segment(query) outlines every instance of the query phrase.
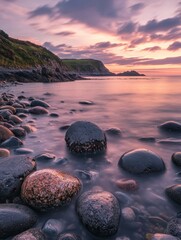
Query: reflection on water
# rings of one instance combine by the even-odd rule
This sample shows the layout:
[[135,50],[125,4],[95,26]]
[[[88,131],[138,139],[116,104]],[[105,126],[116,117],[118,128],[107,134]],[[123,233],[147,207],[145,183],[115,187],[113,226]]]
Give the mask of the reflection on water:
[[[128,193],[129,197],[133,200],[131,204],[137,209],[141,209],[151,215],[159,214],[169,217],[176,214],[178,209],[165,197],[164,190],[166,186],[174,184],[179,180],[176,174],[179,170],[172,165],[171,160],[171,155],[175,152],[180,150],[180,145],[167,142],[167,144],[159,143],[160,140],[164,140],[170,138],[180,140],[181,136],[177,134],[176,136],[166,135],[158,130],[157,126],[164,121],[173,120],[181,122],[181,117],[180,113],[181,105],[181,81],[177,78],[173,79],[165,78],[128,78],[102,77],[100,78],[92,78],[86,81],[77,81],[73,82],[48,84],[38,83],[34,84],[30,83],[19,86],[11,90],[16,94],[23,94],[28,97],[31,96],[46,100],[51,106],[50,112],[54,112],[59,114],[59,118],[44,117],[35,117],[29,116],[26,121],[34,119],[37,131],[27,136],[25,142],[25,147],[34,149],[34,156],[43,152],[49,152],[54,154],[59,158],[66,158],[67,161],[38,162],[38,169],[47,167],[56,168],[77,175],[80,170],[91,171],[95,173],[94,178],[90,181],[83,180],[83,191],[90,189],[95,186],[100,186],[105,190],[115,193],[119,190],[114,181],[124,177],[132,178],[138,181],[139,185],[139,190],[132,193]],[[59,128],[64,125],[69,124],[78,120],[85,120],[92,121],[105,130],[112,127],[120,128],[122,132],[121,138],[107,137],[108,143],[108,147],[106,153],[102,155],[90,157],[79,157],[71,155],[66,148],[64,139],[65,131],[60,131]],[[117,166],[120,157],[123,153],[135,148],[147,148],[155,152],[161,156],[166,163],[167,171],[162,174],[143,177],[126,173]],[[94,239],[94,237],[89,235],[79,222],[75,213],[74,202],[70,206],[51,213],[43,214],[38,225],[41,226],[45,219],[52,218],[63,219],[66,223],[66,229],[78,231],[85,239]],[[94,105],[81,105],[78,101],[89,100],[94,102]],[[124,231],[127,236],[132,237],[135,230],[125,229]],[[155,141],[140,141],[139,138],[148,138],[150,137],[155,138]],[[108,239],[114,239],[123,234],[123,229],[120,228],[116,236]],[[149,211],[149,209],[156,208],[156,213]]]

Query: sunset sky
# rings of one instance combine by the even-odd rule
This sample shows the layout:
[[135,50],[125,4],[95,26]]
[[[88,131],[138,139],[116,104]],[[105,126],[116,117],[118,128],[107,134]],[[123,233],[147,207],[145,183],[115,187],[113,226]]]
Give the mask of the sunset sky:
[[145,1],[137,0],[51,0],[32,0],[28,1],[22,0],[0,0],[0,28],[6,32],[12,37],[30,41],[42,45],[56,54],[61,58],[91,58],[100,60],[113,72],[121,72],[127,70],[136,70],[147,75],[181,75],[181,0],[149,0]]

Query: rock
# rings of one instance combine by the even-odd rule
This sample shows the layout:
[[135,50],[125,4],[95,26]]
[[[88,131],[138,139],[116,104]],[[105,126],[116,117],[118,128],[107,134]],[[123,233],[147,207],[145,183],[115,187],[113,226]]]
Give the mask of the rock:
[[14,115],[16,112],[16,110],[13,106],[7,105],[3,106],[2,107],[1,105],[0,110],[4,109],[8,110],[6,109],[10,110]]
[[5,119],[9,119],[9,118],[12,114],[12,112],[8,109],[4,109],[0,110],[0,116],[4,118]]
[[141,141],[146,142],[155,142],[157,140],[153,137],[142,137],[138,139]]
[[61,126],[59,129],[62,131],[69,130],[67,129],[71,126],[69,125],[63,125],[65,126]]
[[122,220],[125,222],[130,223],[128,222],[133,222],[136,218],[136,216],[132,208],[128,207],[126,207],[122,209],[121,212]]
[[106,132],[107,134],[114,137],[115,136],[120,137],[121,135],[121,130],[118,128],[114,127],[114,128],[107,129]]
[[37,107],[33,107],[29,109],[29,113],[36,115],[48,114],[49,113],[47,109],[43,107],[39,106],[35,106]]
[[29,116],[27,114],[23,113],[19,113],[17,116],[22,119],[27,118]]
[[116,185],[121,189],[127,191],[134,191],[138,189],[138,185],[136,181],[132,179],[120,179],[116,181]]
[[24,128],[20,127],[14,127],[10,129],[16,137],[20,137],[24,138],[26,135],[26,130],[25,132]]
[[179,217],[172,217],[169,221],[167,225],[166,232],[168,234],[170,234],[176,237],[178,238],[176,239],[181,239],[181,218]]
[[48,238],[49,239],[57,237],[63,230],[64,226],[64,225],[65,224],[60,221],[56,219],[48,219],[45,223],[42,229],[44,233],[45,233]]
[[47,240],[47,238],[44,233],[43,233],[41,229],[36,228],[32,228],[30,229],[29,229],[26,231],[19,234],[12,238],[14,239],[11,240]]
[[17,114],[24,113],[25,114],[29,112],[28,109],[22,108],[16,108],[16,112]]
[[149,150],[145,149],[134,149],[136,150],[132,150],[122,155],[119,161],[119,166],[123,168],[125,170],[132,173],[139,174],[145,173],[160,172],[164,170],[165,170],[165,165],[162,159],[157,155],[153,152]]
[[176,185],[172,185],[171,187],[166,188],[165,192],[166,192],[167,195],[170,199],[179,204],[181,204],[181,184],[174,184]]
[[37,99],[33,100],[32,99],[30,106],[33,107],[40,106],[45,108],[49,108],[51,106],[49,104],[44,101]]
[[26,203],[34,208],[41,210],[47,210],[47,209],[65,205],[66,204],[70,203],[71,199],[77,194],[81,187],[81,184],[78,178],[72,176],[55,169],[44,169],[35,172],[31,174],[24,180],[21,191],[21,196],[25,203]]
[[1,239],[4,239],[10,236],[13,236],[26,230],[30,228],[36,223],[37,219],[37,217],[35,213],[29,208],[23,205],[15,204],[0,204],[0,233]]
[[79,104],[86,105],[94,105],[94,102],[90,101],[79,101]]
[[10,151],[9,150],[4,148],[0,148],[0,157],[9,157],[10,155]]
[[22,128],[28,133],[30,133],[36,131],[36,128],[28,124],[24,124],[26,125],[21,125]]
[[181,166],[181,152],[177,152],[173,154],[171,160],[172,158],[172,161],[175,165],[180,166]]
[[14,135],[11,130],[10,131],[7,127],[0,125],[0,143],[1,143],[13,136],[14,136]]
[[47,161],[55,159],[57,157],[53,154],[49,153],[45,153],[38,155],[33,158],[37,161],[46,161],[49,160]]
[[14,108],[23,108],[23,105],[19,103],[18,104],[17,102],[12,105]]
[[[25,155],[26,154],[32,154],[33,152],[33,150],[32,149],[24,148],[18,148],[14,150],[14,153],[17,154]],[[35,161],[35,158],[34,159]]]
[[115,194],[121,204],[121,206],[127,206],[133,203],[133,199],[128,195],[125,193],[120,191],[116,191]]
[[58,118],[59,116],[59,114],[57,113],[51,113],[49,116],[54,118]]
[[16,196],[20,191],[21,185],[25,177],[33,171],[34,171],[36,167],[36,163],[31,158],[24,156],[13,156],[1,159],[0,164],[0,202],[4,202],[7,199],[13,198],[13,196]]
[[19,138],[13,136],[11,137],[5,141],[1,144],[1,147],[8,148],[15,148],[20,147],[24,144],[23,143]]
[[15,115],[11,115],[9,118],[9,120],[13,121],[15,124],[19,124],[23,122],[22,119]]
[[117,232],[119,224],[120,214],[120,208],[119,203],[116,197],[110,193],[105,191],[98,191],[93,190],[95,191],[89,191],[85,192],[78,198],[76,206],[76,209],[81,221],[86,228],[92,233],[97,236],[103,237],[107,237],[113,235]]
[[98,172],[94,171],[89,171],[76,169],[75,172],[77,176],[78,174],[78,176],[81,180],[88,181],[88,182],[92,180],[95,180],[98,176]]
[[74,152],[75,153],[95,153],[106,150],[106,138],[104,132],[96,125],[90,122],[84,121],[78,121],[74,123],[68,128],[68,129],[65,136],[65,140],[70,151]]
[[60,234],[57,239],[58,240],[81,240],[81,237],[76,234],[72,233],[63,233],[65,234]]
[[153,235],[150,240],[179,240],[177,238],[171,235],[164,234],[158,233],[157,233]]
[[181,124],[178,122],[172,121],[168,121],[166,122],[162,123],[164,124],[159,125],[159,127],[161,130],[173,132],[181,132]]

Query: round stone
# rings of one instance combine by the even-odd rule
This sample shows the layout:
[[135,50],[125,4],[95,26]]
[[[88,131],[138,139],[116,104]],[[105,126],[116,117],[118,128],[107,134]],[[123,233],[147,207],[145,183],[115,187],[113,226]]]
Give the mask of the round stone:
[[38,161],[46,161],[55,159],[57,157],[53,154],[49,153],[42,153],[44,154],[40,154],[34,157],[35,160]]
[[149,150],[145,149],[134,149],[136,150],[132,150],[122,155],[118,163],[120,167],[121,167],[125,170],[132,173],[139,174],[145,173],[158,172],[165,170],[165,165],[162,159],[157,155],[153,152]]
[[162,123],[164,124],[159,125],[159,128],[162,130],[166,131],[181,132],[181,124],[179,122],[173,121],[168,121],[166,122]]
[[14,127],[10,129],[16,137],[20,137],[24,138],[26,135],[26,131],[21,127]]
[[23,143],[19,138],[13,136],[11,137],[5,141],[1,144],[1,147],[8,148],[15,148],[20,147],[24,144]]
[[134,191],[138,189],[138,185],[136,181],[132,179],[120,179],[116,181],[116,185],[121,189],[125,191]]
[[10,155],[10,151],[9,150],[4,148],[0,148],[0,157],[9,157]]
[[173,154],[172,157],[172,162],[178,166],[181,166],[181,152],[177,152]]
[[14,136],[14,135],[11,130],[10,131],[7,127],[0,125],[0,142],[2,142],[8,139],[13,136]]
[[10,115],[9,120],[13,121],[15,124],[19,124],[23,122],[22,119],[15,115]]
[[15,114],[16,110],[13,106],[7,105],[3,106],[2,107],[1,105],[0,110],[4,109],[8,109],[9,110],[14,114]]
[[43,231],[46,235],[47,236],[51,239],[51,238],[55,238],[57,239],[56,237],[63,231],[64,227],[64,221],[63,224],[60,220],[54,219],[48,219],[45,223],[42,229]]
[[60,234],[57,239],[58,240],[81,240],[81,237],[76,234],[72,233],[67,233],[63,234]]
[[174,184],[176,185],[172,185],[171,187],[166,188],[165,192],[166,192],[167,195],[170,199],[179,204],[181,204],[181,184]]
[[[32,154],[33,152],[33,150],[28,148],[18,148],[14,150],[15,154],[19,154],[22,155],[25,154],[23,155],[28,154]],[[35,159],[34,158],[34,160],[35,160]]]
[[49,112],[46,108],[39,106],[35,106],[37,107],[33,107],[29,109],[29,113],[36,115],[48,114]]
[[106,150],[106,138],[104,133],[98,126],[93,123],[85,121],[78,121],[74,123],[68,128],[68,129],[65,136],[65,140],[70,151],[74,152],[75,153],[95,153]]
[[116,137],[120,137],[121,135],[121,130],[119,128],[113,127],[114,128],[110,128],[106,130],[106,133],[111,136]]
[[44,233],[43,233],[41,229],[35,228],[30,228],[32,229],[28,229],[28,230],[23,232],[19,234],[12,238],[14,239],[11,240],[47,240],[47,238]]
[[35,99],[36,100],[32,100],[30,105],[31,107],[40,106],[46,108],[50,107],[50,105],[44,101],[43,100]]
[[10,236],[13,236],[26,230],[30,228],[36,223],[37,219],[37,217],[35,213],[29,208],[23,205],[15,204],[0,204],[0,235],[1,239],[4,239]]
[[98,190],[96,191],[89,191],[85,192],[79,197],[76,205],[76,209],[81,221],[86,228],[92,233],[97,236],[103,237],[107,237],[112,235],[116,233],[118,229],[119,222],[120,216],[120,208],[119,203],[117,199],[114,195],[109,192]]
[[65,205],[69,203],[73,197],[77,194],[81,187],[81,184],[78,178],[72,176],[55,169],[44,169],[35,172],[27,176],[23,183],[21,190],[21,196],[25,203],[26,203],[34,208],[41,210],[47,210],[47,209]]

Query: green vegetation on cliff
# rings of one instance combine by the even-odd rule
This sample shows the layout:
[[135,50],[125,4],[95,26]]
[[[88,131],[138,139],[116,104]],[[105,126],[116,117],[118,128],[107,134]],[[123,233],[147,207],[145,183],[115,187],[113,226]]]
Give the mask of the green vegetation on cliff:
[[1,67],[10,68],[37,68],[37,67],[49,65],[49,67],[53,65],[60,65],[61,67],[62,63],[61,60],[55,55],[45,48],[41,46],[39,46],[28,41],[23,41],[12,38],[7,35],[4,31],[0,30],[0,65]]

